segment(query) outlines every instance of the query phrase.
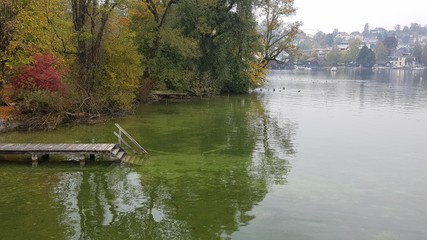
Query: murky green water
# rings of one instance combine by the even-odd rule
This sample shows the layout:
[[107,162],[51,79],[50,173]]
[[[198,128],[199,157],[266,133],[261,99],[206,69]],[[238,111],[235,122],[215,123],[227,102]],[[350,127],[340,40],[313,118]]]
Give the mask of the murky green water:
[[0,142],[65,142],[115,142],[113,122],[118,122],[139,141],[152,155],[139,166],[91,163],[82,168],[75,163],[40,163],[36,169],[29,163],[0,162],[0,239],[260,239],[423,239],[427,237],[427,210],[424,205],[427,200],[427,152],[426,147],[427,125],[427,75],[419,72],[408,72],[392,70],[366,74],[355,71],[339,71],[335,74],[310,72],[271,72],[269,87],[246,96],[219,97],[178,102],[165,102],[142,106],[135,116],[115,120],[107,123],[87,126],[68,126],[52,132],[11,133],[0,135]]

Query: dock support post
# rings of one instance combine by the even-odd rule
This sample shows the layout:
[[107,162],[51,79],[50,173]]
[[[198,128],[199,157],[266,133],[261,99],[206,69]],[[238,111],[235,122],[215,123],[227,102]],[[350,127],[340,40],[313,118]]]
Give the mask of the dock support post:
[[38,165],[38,158],[37,154],[32,154],[32,158],[31,156],[32,162],[32,167],[37,167]]
[[84,155],[80,155],[79,159],[80,165],[81,167],[85,166],[85,156]]

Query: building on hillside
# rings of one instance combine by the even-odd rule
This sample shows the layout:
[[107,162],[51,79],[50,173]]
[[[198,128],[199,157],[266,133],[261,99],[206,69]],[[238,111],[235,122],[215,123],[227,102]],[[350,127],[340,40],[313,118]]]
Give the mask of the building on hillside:
[[377,28],[376,28],[370,31],[370,34],[376,35],[376,36],[380,35],[383,36],[387,33],[387,30],[383,28],[379,27]]
[[349,41],[344,41],[340,42],[338,45],[337,43],[337,48],[342,51],[347,50],[349,47]]
[[367,46],[370,49],[374,50],[378,41],[379,40],[375,37],[368,37],[363,40],[363,44]]
[[338,39],[342,41],[348,41],[352,38],[351,37],[348,33],[344,32],[339,32],[335,37],[335,39]]
[[363,36],[360,32],[356,31],[355,31],[351,33],[350,36],[351,39],[358,39],[362,41],[363,41]]
[[388,59],[387,63],[386,61],[386,66],[396,68],[412,68],[416,63],[415,58],[410,56],[410,52],[409,49],[403,48],[401,48],[397,50],[393,56],[389,56]]
[[320,49],[313,49],[311,53],[312,56],[317,56],[319,58],[325,58],[328,53],[333,49],[329,48],[321,48],[323,49],[318,48]]

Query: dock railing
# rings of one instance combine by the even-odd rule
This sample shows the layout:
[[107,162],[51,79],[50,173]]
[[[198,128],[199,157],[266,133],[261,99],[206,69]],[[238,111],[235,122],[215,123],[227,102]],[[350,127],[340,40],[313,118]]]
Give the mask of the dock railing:
[[[148,154],[148,153],[132,136],[119,125],[120,124],[115,123],[115,125],[118,129],[119,132],[114,132],[114,134],[118,139],[118,143],[122,148],[122,144],[126,145],[129,149],[133,151],[134,154]],[[124,138],[124,135],[133,145],[133,146],[127,142]]]

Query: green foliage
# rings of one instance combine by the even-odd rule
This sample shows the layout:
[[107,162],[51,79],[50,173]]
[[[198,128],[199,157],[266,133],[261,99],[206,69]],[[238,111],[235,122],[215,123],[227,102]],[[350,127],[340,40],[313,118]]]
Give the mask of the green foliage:
[[[32,64],[31,56],[42,53],[54,56],[71,70],[71,74],[66,79],[65,87],[72,105],[75,109],[67,109],[73,116],[73,112],[100,113],[113,110],[129,110],[139,94],[148,92],[153,88],[191,92],[197,95],[209,95],[221,93],[243,93],[254,87],[260,86],[265,82],[266,64],[272,59],[288,57],[297,51],[292,42],[300,25],[299,21],[287,24],[287,18],[296,13],[292,0],[243,0],[233,1],[211,0],[121,0],[110,1],[92,0],[5,0],[0,6],[2,13],[0,17],[0,83],[4,84],[15,78],[19,66]],[[51,94],[45,98],[41,96],[40,88],[36,87],[33,91],[22,91],[17,98],[18,104],[27,112],[61,111],[64,101]],[[265,18],[264,25],[267,31],[260,31],[264,27],[258,25],[256,16],[261,10],[273,14],[276,18]],[[45,88],[48,82],[37,69],[38,82]]]
[[378,41],[376,45],[375,50],[376,61],[380,62],[385,62],[387,59],[388,55],[388,51],[384,45],[382,41]]
[[423,49],[420,43],[418,42],[419,41],[415,42],[412,53],[412,55],[415,59],[416,63],[421,64],[422,62]]
[[137,97],[140,76],[142,75],[141,58],[134,43],[135,38],[135,34],[126,27],[119,27],[128,25],[128,21],[126,18],[111,16],[111,23],[108,29],[103,47],[104,51],[104,56],[103,69],[101,81],[101,86],[98,92],[99,97],[97,97],[103,101],[108,108],[116,110],[128,110],[132,108],[133,104]]
[[361,40],[357,39],[354,39],[349,42],[349,48],[345,51],[344,51],[342,56],[341,61],[348,65],[357,61],[357,58],[360,50]]
[[426,44],[423,49],[422,58],[422,62],[425,66],[427,63],[427,44]]
[[339,64],[337,63],[340,63],[341,59],[341,54],[339,49],[337,48],[333,48],[326,56],[325,58],[327,65],[331,66],[335,66]]
[[388,51],[388,55],[392,55],[390,54],[397,48],[398,42],[397,38],[394,36],[391,36],[387,37],[382,41],[384,45]]
[[364,45],[360,51],[357,59],[359,64],[360,64],[364,67],[372,68],[375,63],[375,53],[365,45]]
[[51,1],[45,0],[35,1],[37,0],[27,0],[9,1],[9,0],[4,3],[0,4],[0,11],[2,12],[0,20],[1,35],[0,40],[0,57],[1,73],[5,79],[10,79],[12,74],[16,68],[24,64],[29,64],[31,60],[30,56],[36,53],[48,51],[49,49],[49,36],[48,21],[45,14],[50,9]]
[[16,93],[15,99],[18,108],[21,113],[26,114],[35,115],[37,116],[47,114],[54,112],[62,112],[67,104],[66,98],[59,92],[53,92],[46,90],[36,90],[34,91],[24,90]]
[[[254,86],[249,78],[251,66],[259,61],[255,56],[261,49],[256,22],[252,13],[253,5],[252,1],[243,1],[227,3],[220,1],[201,1],[201,4],[194,4],[190,1],[183,1],[179,6],[178,10],[180,18],[180,22],[183,27],[185,35],[192,37],[198,41],[201,54],[196,63],[198,71],[202,76],[211,76],[208,78],[215,81],[221,92],[234,93],[239,93],[246,92],[250,87]],[[232,12],[233,7],[237,10]]]
[[[263,19],[262,18],[260,29],[262,37],[262,50],[261,54],[266,64],[272,60],[277,60],[279,56],[283,54],[294,55],[297,50],[293,44],[293,40],[297,35],[302,22],[289,22],[288,17],[295,15],[296,11],[293,0],[264,0],[260,2],[260,6],[259,10]],[[318,42],[322,42],[319,44],[323,44],[324,34],[320,32],[313,38]]]
[[140,53],[144,56],[143,63],[145,68],[144,73],[144,81],[150,80],[154,82],[154,88],[161,89],[166,89],[182,91],[190,91],[191,86],[193,81],[197,79],[197,74],[195,62],[199,54],[198,45],[196,40],[190,37],[185,36],[176,21],[177,13],[170,10],[173,2],[163,3],[155,1],[138,1],[132,6],[134,7],[130,12],[132,19],[131,27],[137,33],[136,42]]

